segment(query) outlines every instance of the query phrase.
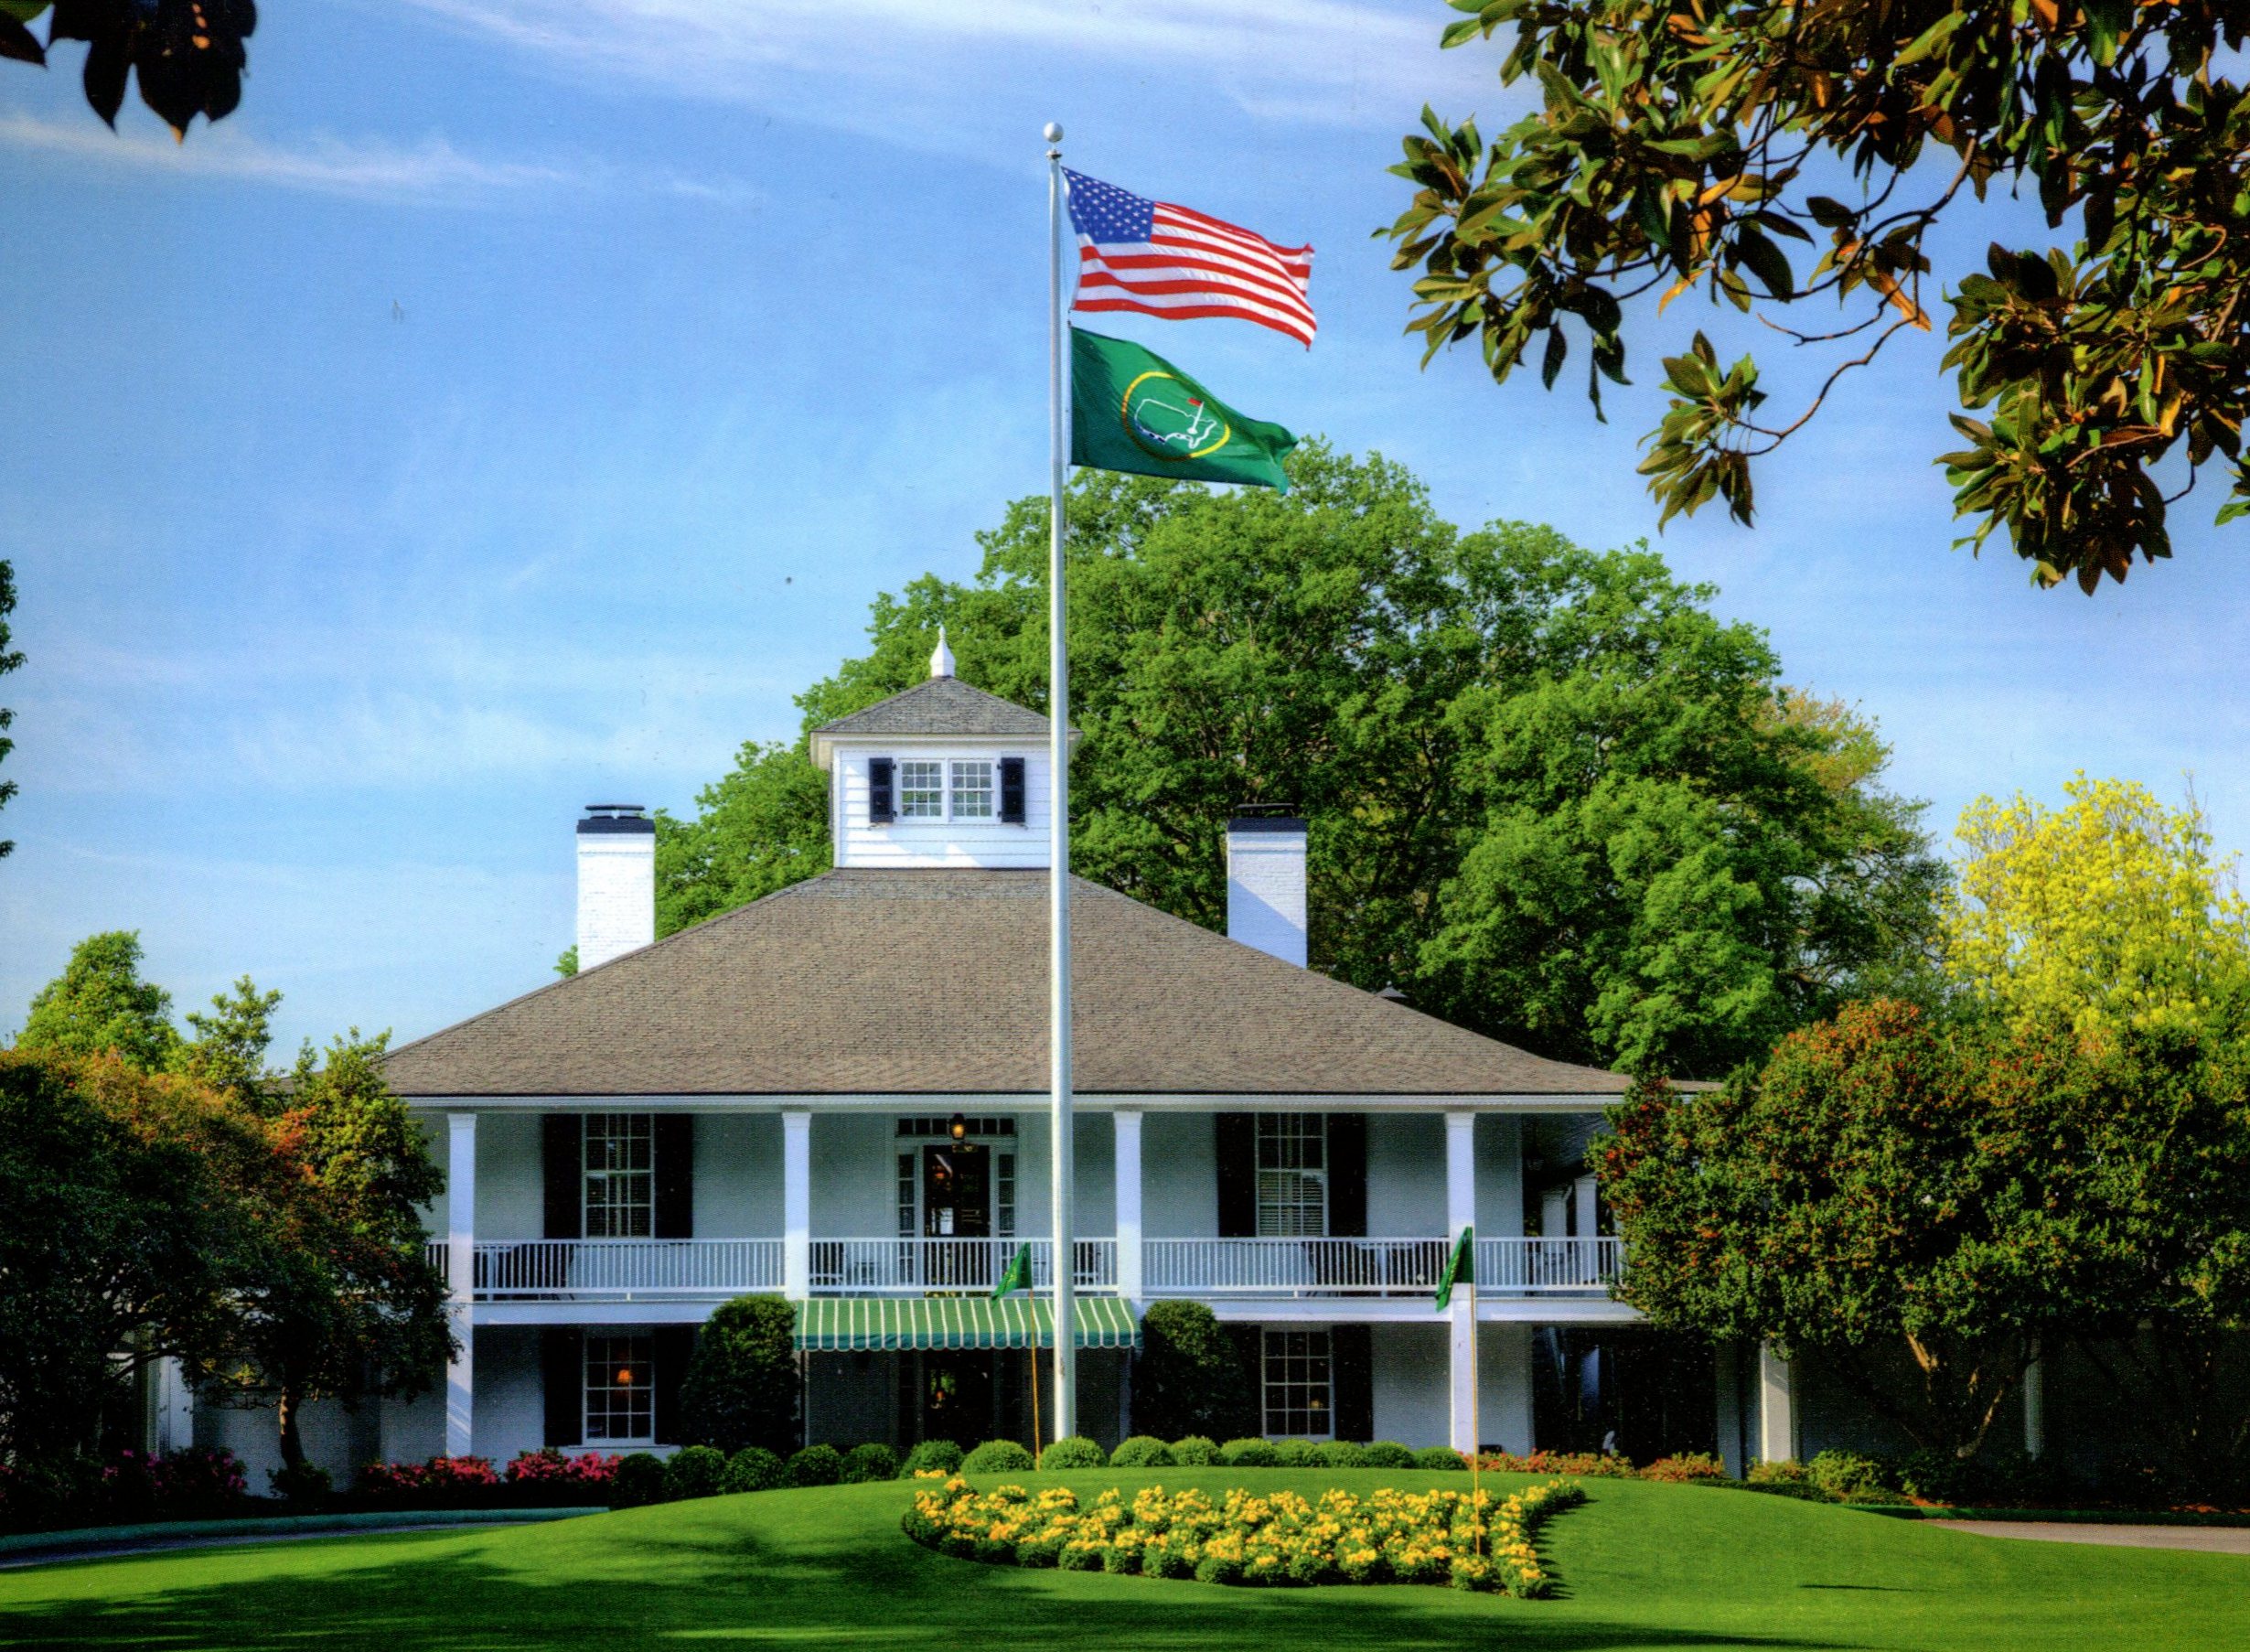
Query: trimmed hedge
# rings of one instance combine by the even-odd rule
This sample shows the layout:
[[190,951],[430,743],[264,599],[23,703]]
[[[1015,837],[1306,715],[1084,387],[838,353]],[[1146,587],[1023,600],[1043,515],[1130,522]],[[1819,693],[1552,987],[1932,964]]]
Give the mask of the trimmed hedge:
[[1162,1441],[1148,1435],[1134,1435],[1123,1441],[1110,1457],[1111,1466],[1122,1467],[1151,1468],[1174,1466],[1175,1460],[1171,1448]]
[[1056,1441],[1038,1454],[1037,1464],[1042,1471],[1060,1471],[1105,1467],[1109,1464],[1109,1458],[1094,1440],[1081,1436],[1070,1436]]
[[855,1484],[891,1480],[898,1477],[900,1467],[897,1453],[887,1444],[870,1443],[856,1446],[844,1455],[841,1475],[842,1484]]
[[977,1474],[1022,1473],[1031,1471],[1034,1466],[1031,1453],[1020,1443],[1012,1440],[991,1440],[980,1444],[968,1454],[961,1464],[961,1472]]
[[702,1327],[680,1391],[684,1437],[730,1454],[755,1444],[784,1454],[800,1444],[798,1364],[793,1339],[797,1314],[796,1305],[778,1296],[749,1295],[724,1302]]
[[1343,1441],[1331,1441],[1319,1443],[1315,1449],[1315,1460],[1319,1466],[1330,1468],[1360,1468],[1367,1465],[1366,1447],[1359,1443]]
[[1306,1468],[1319,1465],[1318,1451],[1314,1442],[1302,1439],[1286,1439],[1276,1443],[1275,1447],[1279,1465],[1287,1468]]
[[712,1447],[698,1445],[679,1450],[665,1464],[664,1491],[669,1500],[684,1500],[718,1495],[729,1464],[728,1456]]
[[1243,1437],[1227,1441],[1219,1450],[1219,1458],[1222,1464],[1231,1467],[1273,1467],[1281,1465],[1280,1453],[1271,1442],[1259,1437]]
[[1415,1466],[1414,1454],[1404,1445],[1393,1441],[1377,1441],[1365,1447],[1364,1466],[1374,1468],[1405,1469]]
[[844,1465],[844,1458],[832,1445],[816,1444],[797,1452],[788,1461],[785,1472],[788,1484],[795,1488],[835,1485],[841,1481]]
[[1170,1451],[1174,1464],[1183,1466],[1212,1466],[1218,1462],[1218,1447],[1216,1442],[1205,1435],[1190,1434],[1174,1440]]
[[1460,1452],[1448,1446],[1430,1446],[1415,1454],[1415,1464],[1420,1469],[1436,1472],[1465,1472],[1469,1464]]
[[637,1452],[622,1456],[611,1478],[611,1503],[613,1507],[625,1508],[651,1505],[663,1501],[667,1493],[664,1461],[648,1452]]
[[758,1492],[779,1488],[785,1484],[785,1464],[777,1454],[763,1447],[748,1446],[736,1453],[728,1462],[721,1485],[723,1493],[734,1494]]
[[950,1475],[961,1468],[964,1457],[963,1448],[952,1440],[932,1439],[918,1443],[908,1453],[900,1469],[900,1478],[911,1478],[921,1474],[938,1471]]

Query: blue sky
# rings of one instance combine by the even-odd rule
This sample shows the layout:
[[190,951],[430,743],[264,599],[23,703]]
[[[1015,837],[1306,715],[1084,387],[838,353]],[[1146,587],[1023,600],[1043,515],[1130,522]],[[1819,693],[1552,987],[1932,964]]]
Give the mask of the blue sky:
[[[1074,166],[1317,247],[1315,349],[1232,322],[1109,321],[1180,360],[1243,409],[1407,462],[1452,520],[1534,519],[1604,547],[1655,534],[1634,444],[1654,417],[1656,335],[1645,331],[1604,427],[1578,397],[1490,384],[1471,357],[1417,370],[1401,278],[1368,233],[1400,209],[1406,187],[1383,173],[1424,99],[1495,127],[1513,107],[1488,49],[1438,53],[1436,0],[309,0],[265,9],[241,110],[178,147],[135,101],[112,136],[82,104],[73,46],[48,73],[0,64],[0,247],[13,298],[0,330],[10,430],[0,448],[0,554],[16,563],[26,668],[0,683],[17,717],[0,882],[0,1032],[86,932],[134,927],[183,1009],[245,971],[286,992],[283,1043],[354,1024],[413,1036],[538,983],[572,935],[572,821],[584,801],[622,796],[684,810],[742,741],[792,733],[791,694],[861,646],[868,597],[923,572],[970,573],[974,531],[1044,483],[1044,195],[1039,124],[1062,119]],[[1948,444],[1937,340],[1910,339],[1763,471],[1754,531],[1709,512],[1656,542],[1678,570],[1719,585],[1720,610],[1769,629],[1795,682],[1859,703],[1897,746],[1893,778],[1945,827],[1977,791],[2056,793],[2073,769],[2135,777],[2175,796],[2191,770],[2223,847],[2250,842],[2241,537],[2211,529],[2212,485],[2175,513],[2179,557],[2095,598],[2032,590],[2006,550],[1961,553],[1935,453]],[[1804,373],[1761,346],[1783,402]]]

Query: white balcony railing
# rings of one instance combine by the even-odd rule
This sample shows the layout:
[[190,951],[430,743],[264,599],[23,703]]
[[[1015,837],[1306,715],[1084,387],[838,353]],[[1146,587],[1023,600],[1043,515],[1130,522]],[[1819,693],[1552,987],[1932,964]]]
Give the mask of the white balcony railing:
[[[1028,1244],[1032,1253],[1033,1287],[1045,1289],[1053,1283],[1053,1242],[1045,1239],[911,1237],[883,1239],[815,1239],[810,1241],[810,1282],[813,1292],[836,1294],[918,1294],[927,1292],[991,1292],[1019,1249]],[[1114,1239],[1076,1239],[1074,1288],[1089,1291],[1115,1290],[1117,1250]]]
[[[783,1277],[783,1242],[777,1239],[609,1239],[481,1241],[475,1245],[475,1295],[477,1301],[729,1295],[745,1292],[780,1290]],[[434,1240],[427,1254],[440,1271],[447,1267],[447,1244]]]
[[[1144,1289],[1149,1296],[1392,1296],[1435,1293],[1452,1247],[1445,1239],[1231,1238],[1144,1239]],[[1479,1292],[1491,1295],[1602,1291],[1623,1260],[1616,1239],[1505,1239],[1480,1240],[1476,1260]]]

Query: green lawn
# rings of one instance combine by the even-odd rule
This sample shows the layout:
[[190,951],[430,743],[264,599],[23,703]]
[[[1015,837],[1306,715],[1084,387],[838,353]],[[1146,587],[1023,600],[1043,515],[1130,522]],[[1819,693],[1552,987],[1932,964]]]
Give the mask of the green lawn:
[[[1543,1539],[1564,1597],[1528,1603],[1423,1587],[1243,1591],[1176,1582],[984,1567],[913,1547],[896,1528],[911,1488],[893,1484],[715,1499],[528,1528],[290,1542],[0,1573],[0,1645],[80,1647],[443,1649],[831,1645],[895,1648],[1023,1646],[1138,1649],[1238,1646],[1289,1652],[1373,1647],[1500,1646],[1575,1652],[1609,1648],[1960,1648],[1964,1652],[2250,1648],[2250,1559],[1982,1539],[1864,1513],[1720,1489],[1594,1480],[1587,1506],[1557,1518]],[[1457,1486],[1460,1477],[1402,1474],[1171,1470],[1060,1475],[1087,1494],[1107,1486]]]

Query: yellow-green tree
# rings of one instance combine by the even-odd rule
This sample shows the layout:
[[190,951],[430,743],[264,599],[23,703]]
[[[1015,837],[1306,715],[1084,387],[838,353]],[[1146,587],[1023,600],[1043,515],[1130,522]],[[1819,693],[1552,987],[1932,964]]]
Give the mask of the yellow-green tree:
[[2206,818],[2191,795],[2180,808],[2169,807],[2136,781],[2088,778],[2082,773],[2065,787],[2066,802],[2058,810],[2020,794],[2006,803],[1981,797],[1965,811],[1955,834],[1968,853],[1942,919],[1950,969],[1963,985],[2014,1025],[2059,1022],[2084,1035],[2203,1027],[2241,1001],[2250,980],[2250,913],[2237,887],[2233,859],[2214,856]]

